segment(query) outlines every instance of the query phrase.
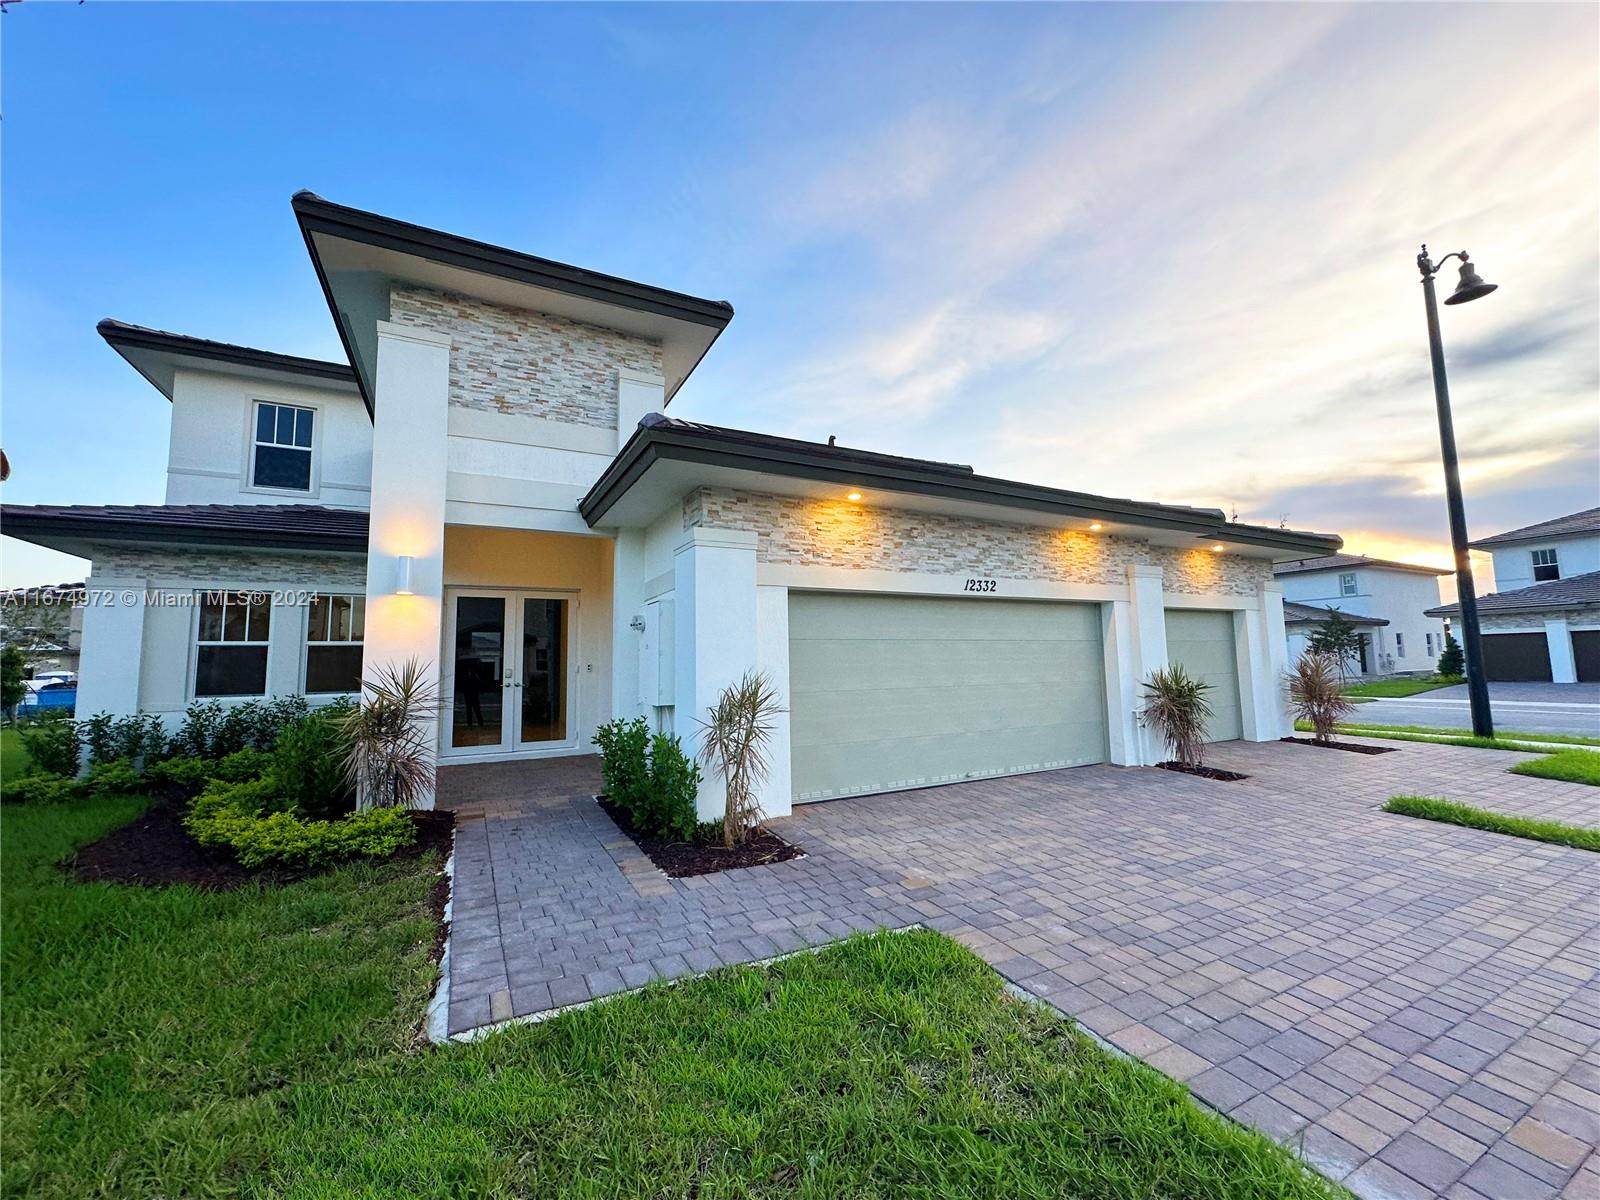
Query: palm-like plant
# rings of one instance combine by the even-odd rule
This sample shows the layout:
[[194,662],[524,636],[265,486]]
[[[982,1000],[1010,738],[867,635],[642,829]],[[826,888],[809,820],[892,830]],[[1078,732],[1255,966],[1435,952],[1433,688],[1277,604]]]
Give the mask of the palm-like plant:
[[345,745],[344,778],[355,791],[360,808],[383,807],[415,808],[433,792],[436,775],[434,754],[439,698],[426,666],[417,659],[409,659],[397,666],[383,666],[363,682],[362,701],[336,720]]
[[760,823],[761,811],[755,793],[770,772],[769,748],[775,728],[775,718],[784,712],[770,678],[763,672],[748,671],[739,681],[725,689],[700,725],[703,733],[697,758],[703,763],[717,770],[725,780],[726,804],[723,824],[724,846],[730,849],[742,843],[750,831]]
[[1154,671],[1143,685],[1144,701],[1138,717],[1143,725],[1159,729],[1166,745],[1171,747],[1173,760],[1185,766],[1202,766],[1207,725],[1213,714],[1207,695],[1212,685],[1187,673],[1181,664],[1172,664],[1166,668]]
[[1289,677],[1290,702],[1297,717],[1312,724],[1314,740],[1324,744],[1331,742],[1337,723],[1355,710],[1355,704],[1344,696],[1342,673],[1334,656],[1326,653],[1309,652],[1302,655]]

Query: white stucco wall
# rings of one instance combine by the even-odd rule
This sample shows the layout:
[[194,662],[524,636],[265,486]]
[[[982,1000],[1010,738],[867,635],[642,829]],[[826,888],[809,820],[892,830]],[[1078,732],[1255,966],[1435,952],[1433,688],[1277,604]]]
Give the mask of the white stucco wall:
[[1533,578],[1532,551],[1542,549],[1556,549],[1562,579],[1600,570],[1600,534],[1587,534],[1525,543],[1492,550],[1495,591],[1500,592],[1531,586],[1539,581]]
[[[1280,576],[1285,600],[1338,609],[1345,614],[1385,618],[1390,624],[1361,630],[1370,639],[1369,674],[1433,671],[1443,647],[1444,620],[1425,616],[1425,609],[1441,604],[1438,576],[1361,566],[1339,570],[1301,572]],[[1340,595],[1340,575],[1355,574],[1357,594],[1349,596]],[[1404,654],[1398,653],[1397,633],[1403,642]],[[1434,640],[1432,654],[1428,652],[1428,635]]]
[[[247,379],[240,376],[180,369],[174,379],[166,504],[309,504],[362,509],[368,508],[371,478],[372,425],[361,399],[352,391],[340,391],[313,386]],[[303,492],[253,488],[249,483],[255,401],[282,402],[315,410],[311,489]]]

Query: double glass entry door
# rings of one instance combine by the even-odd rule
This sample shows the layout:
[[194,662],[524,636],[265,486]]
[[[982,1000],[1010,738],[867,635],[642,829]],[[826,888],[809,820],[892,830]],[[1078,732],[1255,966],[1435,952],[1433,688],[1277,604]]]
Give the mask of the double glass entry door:
[[447,611],[445,753],[465,755],[559,747],[574,744],[571,711],[575,673],[570,662],[574,602],[568,597],[517,591],[454,590],[450,595]]

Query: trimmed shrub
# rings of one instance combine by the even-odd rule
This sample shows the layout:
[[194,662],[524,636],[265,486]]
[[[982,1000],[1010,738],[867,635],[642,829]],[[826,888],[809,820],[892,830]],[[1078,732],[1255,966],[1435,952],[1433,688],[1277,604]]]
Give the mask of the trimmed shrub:
[[79,782],[83,793],[103,795],[143,793],[147,786],[145,777],[134,766],[131,760],[124,758],[95,764]]
[[216,763],[208,759],[186,756],[169,758],[152,764],[147,768],[147,776],[153,783],[168,784],[196,793],[215,777]]
[[303,719],[287,726],[280,732],[272,754],[272,772],[283,794],[297,810],[311,817],[327,818],[349,813],[355,808],[355,794],[347,779],[344,764],[347,753],[347,742],[340,727],[354,706],[348,702],[339,702],[314,711]]
[[230,753],[212,764],[209,775],[212,779],[233,783],[240,783],[260,780],[269,776],[272,772],[273,756],[266,751],[248,747]]
[[684,753],[681,742],[677,737],[658,734],[651,737],[647,784],[638,808],[633,815],[634,824],[642,833],[663,839],[688,840],[694,835],[697,823],[697,795],[702,777],[700,767]]
[[184,824],[204,847],[229,850],[243,866],[254,868],[266,866],[314,867],[353,857],[388,857],[415,840],[415,825],[404,810],[379,807],[333,821],[304,819],[284,810],[262,814],[229,802],[207,806],[197,803]]
[[76,778],[39,772],[6,779],[0,798],[3,802],[27,804],[55,804],[66,803],[80,798],[83,794],[81,781]]
[[243,749],[271,751],[284,727],[304,719],[311,710],[303,696],[288,696],[270,700],[249,701],[229,706],[217,700],[197,701],[190,705],[178,730],[168,742],[167,751],[170,755],[220,759]]
[[165,756],[168,741],[162,719],[154,714],[133,714],[117,717],[103,711],[80,723],[80,740],[87,751],[88,763],[93,766],[127,759],[137,767]]
[[640,809],[649,785],[648,751],[651,733],[643,717],[627,721],[618,718],[599,727],[593,738],[602,755],[602,784],[606,798],[623,810],[637,824],[636,812]]
[[77,724],[70,719],[37,721],[21,728],[20,737],[34,766],[38,771],[55,776],[75,776],[79,770],[80,737]]
[[1464,675],[1464,655],[1461,647],[1451,632],[1446,632],[1443,649],[1437,660],[1436,667],[1437,674],[1444,677],[1460,677]]

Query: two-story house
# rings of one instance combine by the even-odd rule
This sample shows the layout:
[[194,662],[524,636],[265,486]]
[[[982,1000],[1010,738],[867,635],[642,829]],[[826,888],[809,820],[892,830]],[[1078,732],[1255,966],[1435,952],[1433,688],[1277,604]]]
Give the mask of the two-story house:
[[[732,307],[394,220],[300,193],[291,202],[347,361],[316,361],[105,322],[100,334],[171,402],[172,434],[166,502],[161,505],[4,507],[4,533],[91,559],[78,712],[180,714],[194,699],[351,694],[380,667],[424,662],[443,698],[436,746],[440,764],[584,753],[599,722],[638,715],[694,744],[700,717],[725,687],[751,668],[768,673],[786,708],[762,805],[773,816],[801,802],[1086,763],[1151,763],[1163,750],[1136,721],[1140,682],[1169,661],[1183,663],[1215,684],[1211,738],[1275,739],[1286,732],[1284,616],[1274,562],[1335,552],[1338,537],[1230,523],[1219,510],[1118,499],[982,475],[963,466],[671,419],[661,414],[733,317]],[[720,812],[720,781],[706,780],[701,812]]]
[[1356,626],[1362,643],[1347,668],[1353,675],[1376,676],[1433,672],[1443,648],[1444,622],[1426,611],[1439,604],[1438,578],[1451,572],[1431,567],[1348,554],[1335,554],[1276,564],[1273,572],[1283,587],[1284,599],[1292,604],[1287,630],[1290,662],[1298,659],[1314,629],[1326,621],[1331,610],[1338,610]]
[[[1600,682],[1600,508],[1592,508],[1476,540],[1471,545],[1492,555],[1496,592],[1478,599],[1484,668],[1487,679],[1509,681]],[[1431,615],[1459,619],[1458,604],[1435,607]]]

